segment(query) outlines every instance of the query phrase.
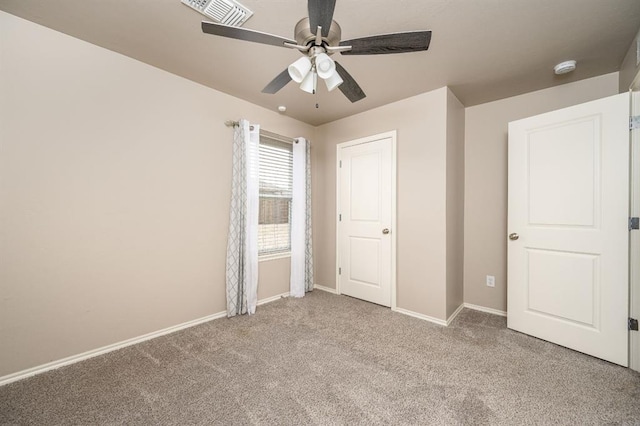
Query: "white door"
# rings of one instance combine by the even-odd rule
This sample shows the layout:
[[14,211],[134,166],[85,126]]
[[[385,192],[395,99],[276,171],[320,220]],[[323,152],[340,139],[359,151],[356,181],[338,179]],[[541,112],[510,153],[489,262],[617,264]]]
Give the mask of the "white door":
[[395,189],[395,131],[338,145],[338,201],[337,251],[338,255],[338,292],[347,295],[385,306],[392,306],[392,290],[395,273],[394,251]]
[[628,274],[629,142],[629,94],[622,94],[509,123],[508,230],[508,327],[624,366],[628,364]]

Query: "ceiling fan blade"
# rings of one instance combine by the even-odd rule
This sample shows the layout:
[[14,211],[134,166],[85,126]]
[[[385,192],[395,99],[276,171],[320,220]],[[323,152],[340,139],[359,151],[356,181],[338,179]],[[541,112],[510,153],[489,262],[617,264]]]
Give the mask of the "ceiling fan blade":
[[288,69],[286,69],[273,79],[262,91],[262,93],[274,94],[280,90],[285,86],[292,80],[289,74]]
[[343,79],[343,83],[338,87],[347,98],[353,103],[354,103],[366,97],[366,95],[351,75],[337,62],[335,62],[337,74]]
[[253,42],[282,47],[289,47],[284,44],[287,43],[295,45],[295,41],[282,37],[254,30],[243,28],[224,25],[211,22],[203,21],[202,24],[202,30],[204,33],[216,35],[224,37]]
[[407,32],[378,35],[342,41],[338,44],[341,46],[352,46],[352,50],[341,52],[343,55],[363,55],[386,54],[412,52],[419,51],[423,51],[429,49],[432,31],[414,31]]
[[327,38],[332,21],[334,13],[336,0],[308,0],[308,12],[311,32],[315,34],[318,26],[321,26],[322,30],[322,36]]

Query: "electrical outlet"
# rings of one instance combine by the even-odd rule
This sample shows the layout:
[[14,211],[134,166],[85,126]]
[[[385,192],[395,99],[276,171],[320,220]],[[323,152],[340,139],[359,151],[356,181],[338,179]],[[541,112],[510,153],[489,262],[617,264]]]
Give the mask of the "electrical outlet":
[[495,287],[495,276],[487,275],[486,278],[486,285],[489,287]]

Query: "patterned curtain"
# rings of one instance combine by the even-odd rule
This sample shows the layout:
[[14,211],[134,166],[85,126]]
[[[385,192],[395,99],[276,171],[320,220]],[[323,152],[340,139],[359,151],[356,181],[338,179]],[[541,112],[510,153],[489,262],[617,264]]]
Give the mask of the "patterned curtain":
[[234,130],[232,162],[232,188],[226,266],[227,317],[245,313],[254,314],[257,302],[258,254],[257,242],[259,198],[258,181],[259,177],[258,173],[259,125],[252,126],[245,120],[240,120],[239,124]]
[[297,138],[293,147],[293,192],[291,212],[291,263],[290,296],[295,297],[303,297],[306,292],[313,290],[312,226],[311,211],[311,172],[310,167],[311,163],[310,148],[309,142],[303,138]]

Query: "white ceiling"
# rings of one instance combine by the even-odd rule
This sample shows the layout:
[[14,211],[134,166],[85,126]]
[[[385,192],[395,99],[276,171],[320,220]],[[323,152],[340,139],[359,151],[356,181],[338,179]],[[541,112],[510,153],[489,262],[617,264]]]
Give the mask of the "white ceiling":
[[[322,84],[316,96],[302,92],[293,81],[275,95],[261,94],[262,88],[301,54],[294,50],[234,40],[203,34],[199,23],[206,18],[176,0],[0,0],[0,9],[13,14],[131,57],[218,90],[274,110],[280,105],[287,105],[287,115],[313,125],[325,123],[385,104],[448,85],[464,105],[469,106],[602,74],[617,71],[640,25],[640,0],[373,0],[367,1],[337,0],[334,19],[341,25],[344,39],[392,32],[427,29],[434,31],[429,51],[395,55],[343,56],[338,60],[358,82],[368,97],[352,105],[338,90],[328,93]],[[295,22],[307,15],[306,0],[240,0],[255,13],[243,27],[292,38]],[[568,59],[577,59],[578,69],[569,75],[554,76],[552,69],[555,64]]]

